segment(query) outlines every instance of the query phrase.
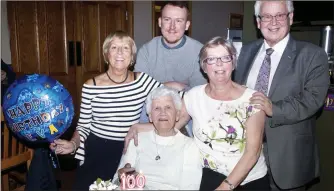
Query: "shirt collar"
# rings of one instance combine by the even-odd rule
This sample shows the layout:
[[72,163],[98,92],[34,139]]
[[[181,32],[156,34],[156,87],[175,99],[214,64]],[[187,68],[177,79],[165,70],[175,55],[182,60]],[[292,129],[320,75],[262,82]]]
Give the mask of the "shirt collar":
[[274,53],[277,52],[275,53],[283,54],[284,51],[287,45],[290,35],[289,33],[288,35],[275,45],[276,46],[270,47],[264,39],[264,47],[263,45],[264,51],[269,48],[273,48],[274,49]]
[[186,42],[186,36],[184,35],[181,40],[181,41],[177,46],[173,47],[169,47],[165,42],[163,38],[164,37],[161,37],[161,41],[163,46],[167,49],[177,49],[182,47]]

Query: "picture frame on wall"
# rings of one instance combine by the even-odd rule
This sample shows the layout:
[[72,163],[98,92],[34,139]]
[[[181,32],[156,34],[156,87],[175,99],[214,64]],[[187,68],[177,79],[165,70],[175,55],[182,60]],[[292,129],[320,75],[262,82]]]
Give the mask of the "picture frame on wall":
[[241,14],[230,13],[229,18],[229,28],[232,29],[242,29],[243,27],[243,15]]

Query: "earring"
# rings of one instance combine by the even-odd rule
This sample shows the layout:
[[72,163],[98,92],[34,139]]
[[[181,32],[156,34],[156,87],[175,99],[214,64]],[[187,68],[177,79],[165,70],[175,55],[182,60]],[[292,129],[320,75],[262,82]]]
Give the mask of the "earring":
[[134,62],[132,60],[128,66],[128,68],[132,67]]

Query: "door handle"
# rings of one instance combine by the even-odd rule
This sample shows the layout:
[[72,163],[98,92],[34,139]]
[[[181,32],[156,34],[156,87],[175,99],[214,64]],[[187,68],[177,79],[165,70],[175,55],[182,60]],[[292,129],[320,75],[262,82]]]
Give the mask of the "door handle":
[[74,58],[75,52],[74,45],[74,41],[68,41],[68,54],[69,64],[70,66],[74,66],[74,61],[75,63]]
[[81,43],[82,42],[78,41],[76,43],[76,50],[77,62],[77,66],[81,66],[82,64],[82,58],[81,47]]

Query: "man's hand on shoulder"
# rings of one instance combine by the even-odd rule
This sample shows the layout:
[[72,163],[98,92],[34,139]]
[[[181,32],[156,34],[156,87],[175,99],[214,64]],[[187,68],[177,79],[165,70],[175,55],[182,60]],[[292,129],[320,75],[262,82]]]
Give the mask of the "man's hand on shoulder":
[[258,109],[259,109],[263,110],[266,114],[266,115],[271,117],[273,115],[272,108],[272,103],[270,99],[262,93],[260,92],[255,92],[250,99],[250,103],[255,105],[254,107]]

